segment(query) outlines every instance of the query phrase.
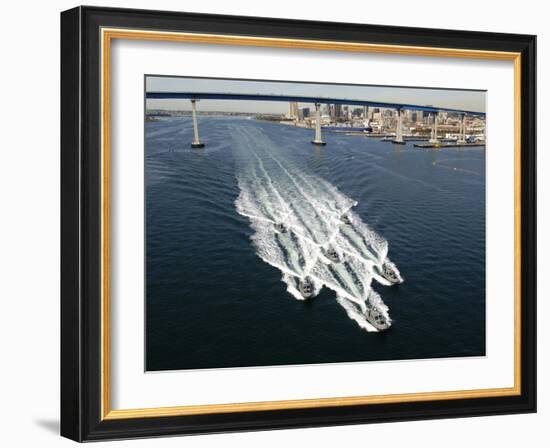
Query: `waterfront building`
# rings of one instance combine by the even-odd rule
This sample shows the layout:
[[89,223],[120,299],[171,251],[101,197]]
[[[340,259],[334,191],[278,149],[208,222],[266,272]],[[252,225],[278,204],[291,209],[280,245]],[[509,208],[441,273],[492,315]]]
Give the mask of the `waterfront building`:
[[342,112],[342,105],[340,104],[335,104],[334,107],[334,119],[338,119],[343,117]]
[[296,102],[289,102],[289,110],[287,116],[288,119],[297,119],[299,118],[298,111],[298,103]]

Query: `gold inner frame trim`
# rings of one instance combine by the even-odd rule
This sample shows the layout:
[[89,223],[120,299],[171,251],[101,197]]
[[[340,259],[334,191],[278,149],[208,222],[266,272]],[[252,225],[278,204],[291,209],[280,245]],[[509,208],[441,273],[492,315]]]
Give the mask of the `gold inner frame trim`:
[[[521,391],[521,197],[521,53],[447,48],[294,39],[285,39],[241,36],[151,31],[133,29],[101,28],[101,35],[101,241],[101,381],[101,419],[106,420],[259,411],[359,405],[493,397],[520,395]],[[123,39],[223,45],[229,45],[369,53],[437,57],[451,57],[477,59],[513,61],[514,65],[514,387],[396,394],[271,401],[127,409],[111,409],[110,324],[110,153],[110,61],[111,43],[113,39]]]

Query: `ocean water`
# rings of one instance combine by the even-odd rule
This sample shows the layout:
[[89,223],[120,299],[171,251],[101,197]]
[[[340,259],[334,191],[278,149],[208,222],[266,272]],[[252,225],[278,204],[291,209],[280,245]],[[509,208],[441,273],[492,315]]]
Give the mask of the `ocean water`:
[[[189,149],[192,138],[191,120],[185,117],[145,123],[146,155],[146,370],[166,370],[412,359],[485,355],[485,148],[428,150],[413,148],[412,143],[394,145],[370,138],[324,133],[325,147],[311,145],[313,131],[240,117],[201,116],[199,126],[206,148]],[[378,332],[363,316],[365,304],[374,305],[393,324],[388,331]],[[405,282],[391,287],[379,274],[383,261],[391,262]],[[298,278],[309,277],[318,296],[305,300],[298,291]],[[325,253],[331,247],[340,256],[340,263],[331,263]],[[277,233],[274,223],[282,223],[286,231]],[[349,225],[340,220],[344,213],[352,221]]]

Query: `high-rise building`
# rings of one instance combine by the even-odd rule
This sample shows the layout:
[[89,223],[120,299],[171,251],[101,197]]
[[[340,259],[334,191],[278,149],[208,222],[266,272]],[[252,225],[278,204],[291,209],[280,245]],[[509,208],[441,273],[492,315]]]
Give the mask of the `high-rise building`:
[[342,118],[342,105],[340,104],[334,104],[334,117],[335,119]]
[[350,117],[350,110],[349,106],[345,105],[343,106],[342,107],[342,114],[341,114],[344,119],[349,119]]
[[370,107],[368,109],[367,116],[369,120],[372,120],[374,118],[375,110],[374,108]]
[[289,110],[287,116],[287,118],[292,119],[298,119],[298,103],[296,102],[289,102]]

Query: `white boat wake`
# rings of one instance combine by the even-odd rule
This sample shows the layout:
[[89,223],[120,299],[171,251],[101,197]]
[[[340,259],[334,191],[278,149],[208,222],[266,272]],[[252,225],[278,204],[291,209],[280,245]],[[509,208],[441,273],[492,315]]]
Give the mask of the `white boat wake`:
[[317,295],[324,286],[335,292],[337,301],[344,309],[349,317],[368,332],[387,329],[391,324],[388,308],[377,293],[371,287],[373,279],[384,285],[400,283],[402,279],[397,268],[388,258],[388,243],[366,225],[352,209],[358,203],[342,193],[334,186],[316,175],[308,174],[278,157],[276,151],[268,150],[274,145],[259,129],[246,126],[235,130],[239,150],[246,151],[241,158],[237,176],[240,193],[236,201],[236,208],[239,214],[248,218],[254,233],[251,238],[257,254],[263,261],[280,270],[288,292],[298,300]]

